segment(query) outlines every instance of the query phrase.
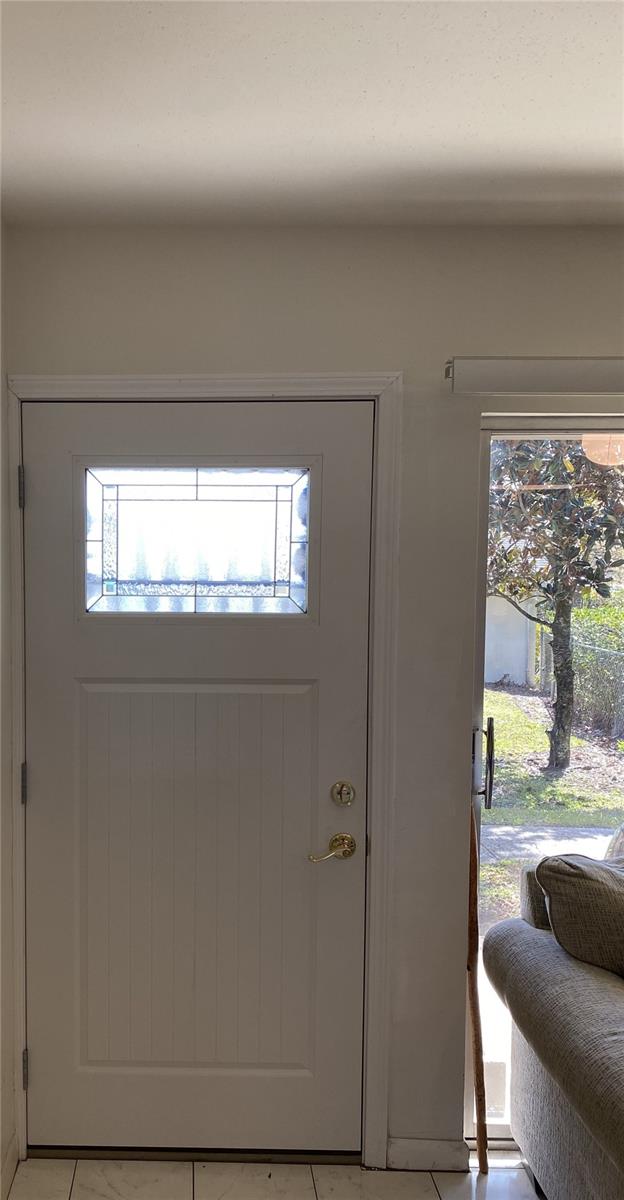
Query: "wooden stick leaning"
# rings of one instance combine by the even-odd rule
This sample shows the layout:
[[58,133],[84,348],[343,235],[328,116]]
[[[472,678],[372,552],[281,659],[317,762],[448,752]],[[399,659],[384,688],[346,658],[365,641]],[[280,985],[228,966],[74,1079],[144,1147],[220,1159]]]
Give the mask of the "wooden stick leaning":
[[488,1149],[482,1032],[479,1002],[478,981],[479,930],[478,917],[478,861],[476,819],[473,805],[471,803],[470,832],[469,920],[467,969],[468,977],[468,994],[472,1041],[472,1052],[476,1113],[477,1145],[478,1164],[481,1173],[488,1174]]

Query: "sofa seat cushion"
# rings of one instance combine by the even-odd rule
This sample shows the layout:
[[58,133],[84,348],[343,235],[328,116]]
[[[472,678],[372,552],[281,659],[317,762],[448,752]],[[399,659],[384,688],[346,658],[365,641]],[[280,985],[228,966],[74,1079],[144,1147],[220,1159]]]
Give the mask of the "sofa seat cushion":
[[553,1077],[588,1129],[619,1169],[624,1170],[624,978],[573,958],[559,945],[551,932],[535,928],[519,918],[498,923],[485,936],[483,951],[485,969],[498,993],[507,1006],[515,1023],[545,1068]]

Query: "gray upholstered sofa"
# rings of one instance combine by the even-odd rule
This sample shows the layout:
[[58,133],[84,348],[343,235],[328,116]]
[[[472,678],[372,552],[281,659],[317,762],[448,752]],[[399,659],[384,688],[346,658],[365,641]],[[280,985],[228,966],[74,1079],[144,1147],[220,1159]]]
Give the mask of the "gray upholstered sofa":
[[543,895],[533,873],[525,870],[522,889],[522,918],[504,921],[492,927],[484,939],[484,961],[487,973],[513,1017],[511,1122],[513,1134],[535,1178],[549,1200],[624,1200],[624,978],[569,956],[552,934]]

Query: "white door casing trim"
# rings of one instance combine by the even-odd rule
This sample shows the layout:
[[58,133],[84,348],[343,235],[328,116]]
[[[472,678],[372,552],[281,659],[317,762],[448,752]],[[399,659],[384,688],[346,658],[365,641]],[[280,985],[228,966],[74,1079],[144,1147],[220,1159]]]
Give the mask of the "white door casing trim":
[[12,376],[8,377],[11,553],[12,740],[14,911],[16,1015],[15,1080],[18,1153],[24,1159],[27,1148],[26,1094],[22,1087],[22,1049],[27,1045],[25,955],[25,811],[22,802],[21,765],[25,757],[24,696],[24,636],[23,525],[17,490],[17,473],[21,460],[21,405],[23,401],[100,400],[289,399],[371,399],[375,400],[370,617],[368,795],[369,857],[368,861],[365,965],[362,1157],[365,1166],[381,1168],[388,1166],[389,966],[388,944],[390,933],[389,861],[395,792],[395,730],[398,616],[398,553],[400,494],[402,373],[392,371],[377,373],[270,375],[145,376]]
[[469,1162],[469,1151],[465,1140],[404,1138],[390,1138],[388,1144],[388,1167],[397,1170],[424,1171],[451,1171],[464,1172],[468,1170]]
[[17,1141],[15,1132],[13,1132],[6,1148],[0,1164],[0,1200],[8,1200],[8,1196],[12,1185],[18,1160]]

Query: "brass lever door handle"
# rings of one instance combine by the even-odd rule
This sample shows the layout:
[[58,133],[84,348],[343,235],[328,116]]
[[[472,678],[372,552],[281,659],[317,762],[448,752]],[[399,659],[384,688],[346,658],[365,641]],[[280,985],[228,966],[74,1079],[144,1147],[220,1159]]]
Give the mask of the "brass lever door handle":
[[322,855],[316,856],[312,854],[308,855],[308,860],[313,863],[317,863],[325,861],[331,858],[348,858],[352,857],[356,849],[356,842],[352,835],[345,833],[338,833],[331,838],[328,845],[328,852]]

